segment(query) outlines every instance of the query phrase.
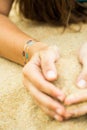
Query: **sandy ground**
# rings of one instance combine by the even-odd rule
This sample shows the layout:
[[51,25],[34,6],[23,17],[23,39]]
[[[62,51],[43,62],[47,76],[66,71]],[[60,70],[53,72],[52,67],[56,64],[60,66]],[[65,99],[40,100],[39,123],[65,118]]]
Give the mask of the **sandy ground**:
[[[68,121],[65,121],[61,123],[57,121],[53,120],[44,114],[35,104],[32,98],[29,93],[26,90],[22,83],[22,67],[16,64],[4,59],[0,58],[0,130],[51,130],[87,130],[87,116],[80,117],[75,119],[72,119]],[[42,24],[25,21],[21,20],[16,14],[16,17],[14,11],[12,11],[10,16],[13,21],[26,33],[39,40],[48,44],[56,44],[59,48],[61,53],[61,57],[59,63],[57,64],[57,68],[60,75],[59,81],[55,82],[56,86],[61,86],[61,88],[67,95],[71,93],[73,93],[77,91],[81,91],[76,88],[75,83],[76,78],[81,70],[81,66],[78,61],[77,56],[77,50],[78,52],[80,46],[87,40],[87,25],[83,25],[81,31],[77,33],[72,32],[68,28],[63,34],[63,28],[55,27],[46,25],[42,25]],[[79,25],[75,26],[73,27],[79,29]],[[79,107],[81,106],[77,105],[73,107]],[[84,105],[85,103],[81,104],[79,105]]]

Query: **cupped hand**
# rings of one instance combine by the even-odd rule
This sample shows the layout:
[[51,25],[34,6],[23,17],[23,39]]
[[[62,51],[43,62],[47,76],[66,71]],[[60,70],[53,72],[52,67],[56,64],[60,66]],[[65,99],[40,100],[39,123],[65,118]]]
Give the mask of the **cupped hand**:
[[82,64],[82,71],[79,76],[77,80],[77,85],[78,87],[83,89],[86,88],[87,88],[87,43],[86,43],[82,45],[79,51],[79,55],[78,55],[80,63]]
[[[82,71],[79,76],[77,80],[77,83],[76,84],[78,88],[82,89],[80,92],[69,95],[65,100],[65,104],[68,105],[76,104],[77,102],[77,104],[83,102],[87,101],[87,43],[85,43],[81,48],[79,52],[79,60],[82,65]],[[83,106],[78,109],[78,108],[71,111],[69,112],[72,113],[72,116],[77,117],[81,115],[83,115],[87,113],[87,105]]]
[[[84,90],[80,91],[80,92],[69,95],[66,99],[65,102],[66,105],[78,104],[82,102],[87,102],[87,90]],[[71,113],[71,116],[68,118],[75,117],[79,117],[79,116],[87,114],[87,104],[82,104],[84,105],[80,105],[78,109],[78,107],[73,109],[67,112]],[[65,118],[67,119],[66,116]]]
[[45,113],[54,118],[60,121],[64,120],[63,119],[63,116],[65,112],[65,108],[64,107],[60,102],[63,102],[65,98],[65,96],[63,92],[55,86],[50,82],[56,80],[58,75],[57,76],[57,71],[55,66],[55,62],[57,62],[59,58],[59,54],[58,49],[56,46],[52,46],[48,47],[48,46],[43,49],[39,50],[38,52],[34,54],[30,60],[25,66],[23,69],[23,82],[24,84],[30,92],[31,94],[34,98],[37,103],[42,109]]

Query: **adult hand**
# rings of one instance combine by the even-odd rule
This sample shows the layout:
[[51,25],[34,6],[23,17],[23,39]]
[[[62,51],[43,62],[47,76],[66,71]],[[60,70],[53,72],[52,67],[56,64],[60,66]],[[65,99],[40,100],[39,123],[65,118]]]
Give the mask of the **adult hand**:
[[[87,43],[85,43],[82,47],[79,52],[79,60],[80,62],[83,66],[82,71],[79,76],[77,80],[77,87],[81,88],[83,90],[81,92],[75,93],[71,95],[68,96],[65,100],[65,104],[68,105],[74,104],[87,101]],[[74,110],[71,111],[71,112],[73,116],[77,116],[84,115],[86,112],[87,114],[87,105],[83,106],[82,107],[78,109],[78,108]]]
[[64,106],[62,105],[61,105],[60,101],[64,102],[65,96],[63,92],[55,86],[53,85],[51,81],[55,81],[57,78],[57,71],[55,65],[55,61],[56,63],[59,58],[59,54],[58,49],[56,46],[52,46],[48,47],[48,46],[43,49],[42,49],[35,53],[34,54],[30,60],[25,66],[23,69],[23,82],[24,84],[30,92],[32,96],[33,96],[37,103],[42,109],[42,110],[50,116],[60,121],[64,120],[63,119],[63,116],[65,112]]
[[[67,97],[65,101],[65,104],[68,105],[77,104],[83,102],[87,102],[87,90],[83,90],[77,93],[72,94]],[[87,105],[85,104],[84,104],[80,106],[78,110],[78,107],[73,109],[67,112],[71,113],[71,116],[68,118],[75,117],[76,117],[87,114]],[[65,118],[67,119],[66,116]]]

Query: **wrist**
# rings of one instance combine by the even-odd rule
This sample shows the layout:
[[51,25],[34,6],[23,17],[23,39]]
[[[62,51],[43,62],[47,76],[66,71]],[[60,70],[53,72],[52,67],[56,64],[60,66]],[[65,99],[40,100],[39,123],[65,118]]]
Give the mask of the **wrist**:
[[30,41],[26,42],[25,46],[24,44],[24,48],[22,54],[22,55],[24,59],[24,65],[28,62],[35,53],[43,49],[46,49],[48,46],[47,45],[37,41],[33,40],[28,40]]
[[29,51],[30,59],[36,52],[40,52],[39,51],[44,49],[48,47],[49,46],[44,43],[37,41],[36,40],[35,45],[34,43],[31,47],[30,45]]

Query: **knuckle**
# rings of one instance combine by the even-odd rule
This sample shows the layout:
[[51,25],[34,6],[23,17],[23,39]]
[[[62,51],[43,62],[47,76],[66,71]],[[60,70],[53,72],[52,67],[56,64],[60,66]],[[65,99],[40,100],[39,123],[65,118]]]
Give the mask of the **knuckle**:
[[[50,54],[48,55],[49,54],[46,55],[41,58],[42,62],[43,65],[47,67],[49,67],[49,64],[50,66],[53,60],[51,59],[53,59]],[[46,54],[46,53],[45,52],[45,54]]]
[[52,97],[56,97],[57,95],[54,87],[49,87],[49,93]]
[[41,59],[43,63],[43,65],[48,66],[53,62],[57,60],[59,57],[58,51],[55,50],[50,48],[44,51],[41,51],[40,54]]
[[47,105],[49,109],[54,110],[58,109],[57,108],[57,105],[54,103],[56,102],[54,102],[51,100],[50,100]]
[[49,94],[54,97],[57,95],[53,92],[55,91],[51,88],[50,87]]
[[43,62],[43,65],[47,67],[45,68],[49,68],[49,66],[51,62],[48,58],[45,58]]

